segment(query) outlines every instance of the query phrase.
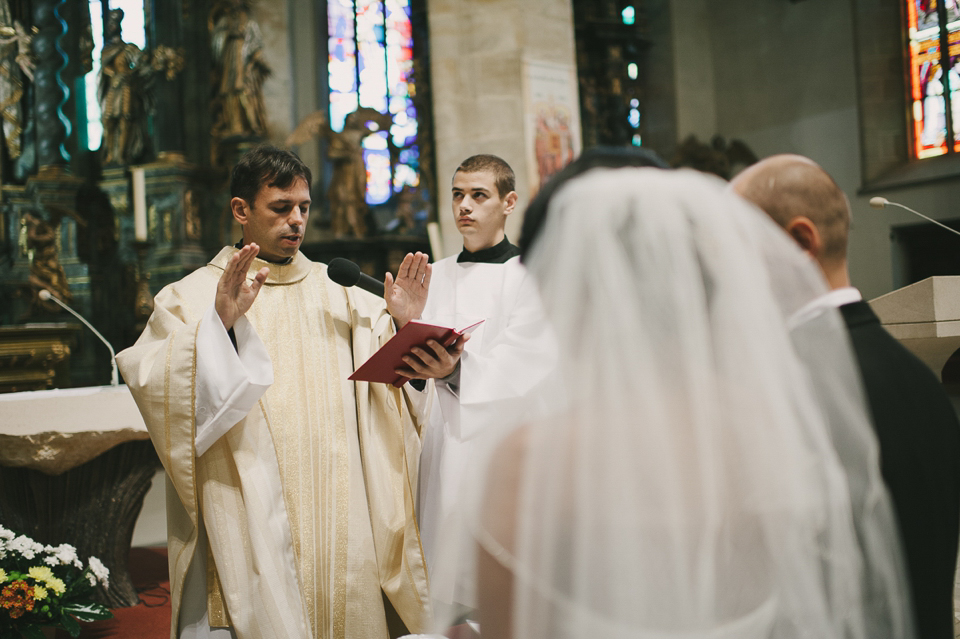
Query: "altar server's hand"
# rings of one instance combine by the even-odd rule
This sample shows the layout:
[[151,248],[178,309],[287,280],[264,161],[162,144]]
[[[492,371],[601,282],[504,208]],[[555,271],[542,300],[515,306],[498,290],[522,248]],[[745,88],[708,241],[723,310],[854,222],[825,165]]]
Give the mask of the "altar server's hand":
[[408,253],[400,265],[396,279],[388,272],[385,277],[384,284],[385,291],[384,296],[388,310],[395,320],[398,328],[402,328],[409,321],[420,317],[425,306],[432,272],[432,266],[428,261],[428,256],[420,252],[413,254]]
[[444,378],[453,373],[461,357],[466,342],[470,337],[469,333],[460,336],[449,347],[445,348],[435,340],[428,340],[426,348],[414,347],[409,354],[400,358],[407,364],[407,368],[395,369],[396,373],[412,379]]
[[251,283],[246,283],[246,275],[249,268],[259,251],[258,244],[252,243],[245,246],[231,257],[218,283],[215,301],[215,308],[224,326],[228,330],[232,328],[237,320],[250,309],[269,273],[269,268],[265,267],[258,272]]

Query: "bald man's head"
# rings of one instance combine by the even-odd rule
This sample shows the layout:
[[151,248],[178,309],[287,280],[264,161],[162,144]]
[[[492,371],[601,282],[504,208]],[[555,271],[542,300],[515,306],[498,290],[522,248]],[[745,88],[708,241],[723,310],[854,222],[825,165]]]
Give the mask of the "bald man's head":
[[732,186],[736,192],[756,205],[782,227],[789,230],[792,221],[803,216],[811,221],[819,233],[821,242],[819,253],[814,256],[823,266],[845,264],[851,213],[848,199],[832,178],[812,160],[798,155],[777,155],[766,159],[746,169],[733,180]]

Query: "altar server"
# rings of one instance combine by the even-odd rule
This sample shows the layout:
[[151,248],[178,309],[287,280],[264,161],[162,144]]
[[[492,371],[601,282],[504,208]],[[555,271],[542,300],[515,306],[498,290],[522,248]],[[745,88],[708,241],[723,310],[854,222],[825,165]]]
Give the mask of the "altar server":
[[[433,596],[449,613],[450,607],[473,608],[473,545],[456,543],[469,537],[459,511],[475,454],[485,435],[495,429],[507,428],[547,409],[536,401],[556,362],[550,329],[544,323],[536,288],[519,261],[519,251],[505,236],[505,222],[518,206],[514,172],[506,162],[495,155],[475,155],[463,161],[455,172],[452,185],[452,215],[463,240],[463,251],[434,264],[428,299],[423,314],[424,320],[459,328],[483,321],[471,335],[460,360],[428,389],[433,406],[424,435],[419,494],[419,517]],[[417,377],[423,368],[420,361],[411,360],[411,375]]]

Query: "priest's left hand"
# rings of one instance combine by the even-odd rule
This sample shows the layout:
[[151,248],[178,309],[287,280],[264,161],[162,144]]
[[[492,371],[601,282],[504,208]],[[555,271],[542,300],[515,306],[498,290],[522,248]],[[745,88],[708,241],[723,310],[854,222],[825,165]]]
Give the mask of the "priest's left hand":
[[420,317],[426,304],[429,285],[432,272],[432,266],[428,261],[428,256],[420,252],[413,254],[408,253],[400,265],[396,279],[388,272],[385,277],[384,284],[384,296],[388,310],[395,320],[398,329],[403,327],[409,321]]
[[466,342],[470,337],[469,333],[460,336],[449,347],[445,348],[435,340],[427,340],[427,348],[414,347],[409,354],[402,357],[408,368],[395,369],[396,373],[412,379],[444,378],[453,373],[461,357]]

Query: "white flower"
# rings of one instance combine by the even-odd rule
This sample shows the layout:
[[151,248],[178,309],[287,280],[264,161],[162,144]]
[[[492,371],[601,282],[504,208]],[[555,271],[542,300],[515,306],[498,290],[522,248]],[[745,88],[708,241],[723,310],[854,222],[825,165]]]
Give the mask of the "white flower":
[[68,544],[63,544],[53,549],[53,550],[58,561],[63,565],[68,565],[72,564],[79,569],[82,569],[82,563],[80,562],[74,547]]
[[0,540],[8,541],[12,541],[16,536],[13,532],[7,529],[0,525]]
[[97,581],[94,575],[88,572],[87,574],[86,572],[86,577],[91,586],[96,586]]
[[28,537],[21,535],[12,540],[8,546],[11,550],[19,553],[26,559],[31,560],[39,553],[43,552],[43,546],[37,543]]
[[49,556],[43,559],[43,561],[50,566],[55,566],[59,565],[59,560],[54,556]]
[[109,569],[105,567],[98,558],[91,556],[88,560],[90,568],[105,589],[107,588],[109,583]]

